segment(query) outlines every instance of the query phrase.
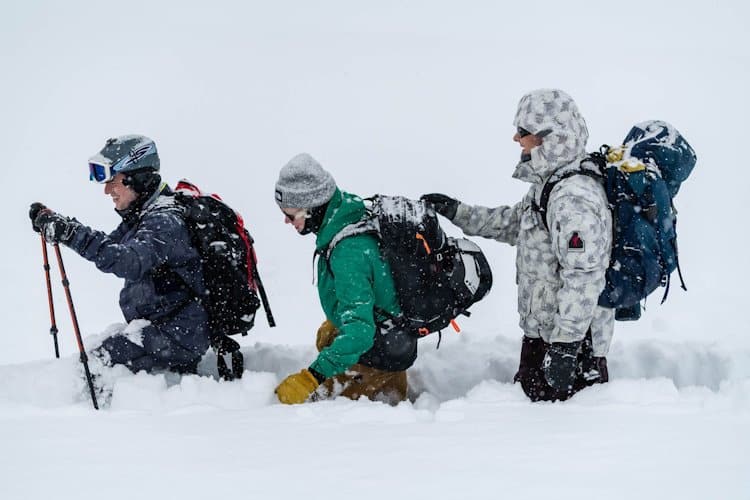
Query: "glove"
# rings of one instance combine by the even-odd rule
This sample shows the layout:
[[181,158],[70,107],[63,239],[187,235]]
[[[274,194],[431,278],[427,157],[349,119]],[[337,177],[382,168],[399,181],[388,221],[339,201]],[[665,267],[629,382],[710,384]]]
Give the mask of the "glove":
[[305,402],[310,397],[320,384],[318,380],[309,369],[304,369],[297,373],[289,376],[283,380],[275,390],[275,392],[280,402],[284,404],[300,404]]
[[572,393],[576,377],[578,351],[582,342],[563,343],[559,341],[551,344],[543,360],[543,368],[544,376],[548,384],[559,393]]
[[332,322],[327,320],[322,323],[317,332],[316,341],[316,348],[320,351],[329,346],[330,346],[333,341],[338,334],[338,330]]
[[[37,232],[41,232],[49,243],[66,243],[71,240],[80,225],[78,221],[64,216],[45,207],[40,208],[33,222],[33,226]],[[34,210],[33,204],[31,209]]]
[[432,205],[436,212],[451,220],[455,217],[459,203],[459,201],[446,195],[439,193],[432,193],[430,194],[425,194],[421,196],[420,200],[424,201]]
[[48,209],[43,203],[36,202],[30,205],[29,216],[31,221],[32,229],[39,234],[40,230],[36,226],[34,222],[37,217],[41,211]]

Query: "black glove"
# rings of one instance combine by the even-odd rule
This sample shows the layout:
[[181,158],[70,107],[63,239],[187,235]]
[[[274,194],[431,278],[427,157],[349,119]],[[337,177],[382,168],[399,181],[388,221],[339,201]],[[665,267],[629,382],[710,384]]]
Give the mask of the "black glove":
[[71,240],[80,225],[78,221],[64,216],[44,207],[39,210],[33,222],[33,226],[37,232],[41,232],[49,243],[66,243]]
[[550,345],[543,362],[543,368],[544,376],[548,384],[559,393],[572,393],[573,391],[576,378],[578,352],[581,342],[564,343],[560,342],[555,342]]
[[38,202],[36,202],[30,205],[29,215],[32,225],[32,229],[39,234],[40,230],[36,226],[34,222],[41,211],[48,208],[43,204]]
[[446,195],[439,193],[432,193],[428,194],[421,195],[421,200],[433,205],[435,211],[451,220],[455,217],[459,203],[459,201]]

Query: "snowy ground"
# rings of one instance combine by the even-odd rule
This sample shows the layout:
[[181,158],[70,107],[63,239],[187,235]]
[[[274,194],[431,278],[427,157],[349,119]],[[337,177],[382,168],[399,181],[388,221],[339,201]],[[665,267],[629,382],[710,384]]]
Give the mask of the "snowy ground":
[[[0,0],[0,122],[2,243],[0,251],[0,499],[267,498],[605,498],[750,499],[750,337],[747,323],[748,269],[746,133],[750,79],[748,4],[739,0],[591,3],[584,0],[521,2],[378,1],[250,2],[147,1],[109,2],[83,0],[10,2]],[[326,165],[344,189],[363,195],[445,192],[470,202],[490,205],[518,201],[528,186],[509,178],[520,151],[510,139],[516,104],[523,92],[540,87],[561,87],[575,97],[591,131],[590,148],[620,140],[634,122],[656,118],[673,122],[696,149],[700,162],[678,195],[680,258],[689,292],[674,287],[663,307],[654,296],[640,322],[617,325],[609,361],[612,383],[588,389],[563,404],[530,404],[512,381],[519,349],[512,248],[477,238],[494,269],[494,290],[462,323],[462,335],[446,333],[438,351],[434,339],[422,340],[420,357],[410,373],[411,400],[396,407],[362,401],[337,400],[292,407],[277,405],[271,392],[278,380],[313,360],[312,337],[322,318],[311,279],[312,240],[299,238],[283,223],[271,193],[280,165],[305,150]],[[166,181],[187,177],[207,191],[216,191],[243,213],[254,237],[278,327],[270,330],[260,318],[252,335],[241,340],[249,369],[241,381],[222,384],[211,377],[214,359],[204,359],[202,378],[121,374],[115,378],[111,406],[94,413],[80,382],[75,346],[58,278],[53,269],[62,359],[53,361],[38,236],[31,232],[26,214],[30,202],[41,201],[96,228],[113,229],[119,220],[100,187],[87,184],[86,161],[111,135],[143,133],[157,140]],[[74,298],[87,346],[122,317],[115,302],[121,283],[64,249]]]
[[[119,377],[109,410],[93,413],[81,382],[74,378],[76,359],[1,367],[0,439],[4,444],[0,465],[5,477],[6,498],[48,498],[63,491],[86,498],[152,498],[155,491],[169,498],[236,494],[273,497],[379,498],[388,493],[400,498],[499,498],[507,491],[525,498],[590,494],[605,498],[748,498],[747,422],[750,415],[750,380],[747,373],[749,351],[730,353],[702,344],[639,341],[620,343],[612,356],[612,383],[585,391],[564,404],[531,404],[511,381],[518,346],[509,340],[473,341],[470,332],[435,351],[428,344],[410,375],[413,401],[393,407],[367,401],[338,400],[294,407],[275,404],[271,391],[282,376],[304,365],[312,350],[259,344],[243,349],[251,369],[240,382],[225,383],[208,376],[187,376],[179,380],[142,374]],[[209,372],[215,360],[207,356],[201,369]]]

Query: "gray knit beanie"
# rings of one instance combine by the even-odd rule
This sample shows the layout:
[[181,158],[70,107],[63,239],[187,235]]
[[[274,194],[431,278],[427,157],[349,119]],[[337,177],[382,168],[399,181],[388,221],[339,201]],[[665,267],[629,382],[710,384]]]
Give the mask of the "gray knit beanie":
[[275,198],[278,205],[282,208],[315,208],[323,205],[331,199],[336,189],[336,184],[331,174],[322,168],[318,162],[307,153],[301,153],[290,160],[281,170],[275,188]]

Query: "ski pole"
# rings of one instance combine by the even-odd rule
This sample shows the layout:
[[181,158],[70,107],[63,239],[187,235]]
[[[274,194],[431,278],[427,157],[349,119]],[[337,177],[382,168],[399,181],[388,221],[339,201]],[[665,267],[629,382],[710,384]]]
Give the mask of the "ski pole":
[[51,325],[50,328],[50,333],[53,338],[55,353],[56,358],[60,358],[57,334],[58,332],[56,321],[54,307],[51,284],[50,271],[50,267],[48,257],[47,245],[44,236],[40,234],[42,247],[43,261],[43,267],[45,272],[49,309]]
[[80,354],[80,360],[83,365],[93,405],[96,410],[99,410],[92,379],[88,364],[88,360],[81,336],[77,318],[74,308],[68,280],[64,266],[59,245],[55,243],[53,243],[62,279],[62,284],[65,290],[68,305],[70,312],[75,334]]

